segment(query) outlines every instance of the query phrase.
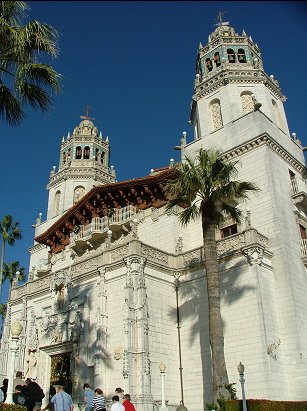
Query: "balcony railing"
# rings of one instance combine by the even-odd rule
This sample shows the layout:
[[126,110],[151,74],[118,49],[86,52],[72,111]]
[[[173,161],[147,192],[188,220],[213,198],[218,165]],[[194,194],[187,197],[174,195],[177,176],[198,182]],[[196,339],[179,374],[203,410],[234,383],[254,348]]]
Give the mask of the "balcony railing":
[[307,193],[306,192],[306,182],[303,180],[300,179],[296,177],[294,178],[292,178],[291,181],[292,192],[293,194],[297,194],[303,192]]
[[306,181],[295,176],[295,177],[291,179],[291,183],[292,195],[295,204],[298,204],[304,207],[307,207],[307,188]]
[[73,248],[81,249],[85,246],[87,241],[91,242],[91,243],[103,240],[107,235],[108,230],[112,229],[112,232],[120,232],[127,223],[132,220],[136,213],[136,207],[130,205],[120,209],[114,209],[114,213],[110,216],[101,217],[94,217],[90,223],[84,226],[80,226],[79,231],[71,233],[70,238],[70,243]]
[[300,240],[300,244],[301,252],[302,256],[307,256],[307,239],[302,239]]

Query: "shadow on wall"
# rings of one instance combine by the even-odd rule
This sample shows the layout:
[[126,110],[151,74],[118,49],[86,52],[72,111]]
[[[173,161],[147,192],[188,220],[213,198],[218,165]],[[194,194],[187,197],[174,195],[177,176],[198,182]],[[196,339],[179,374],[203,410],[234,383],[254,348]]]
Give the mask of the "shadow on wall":
[[[205,270],[197,267],[193,263],[192,271],[186,275],[180,277],[180,281],[178,290],[180,303],[179,307],[180,325],[181,334],[184,328],[189,328],[189,340],[187,343],[189,350],[195,343],[196,339],[199,339],[200,351],[200,360],[203,383],[203,404],[209,403],[213,403],[212,378],[212,367],[209,334],[208,303]],[[219,265],[220,275],[220,286],[221,304],[228,305],[232,304],[241,299],[245,293],[254,288],[247,285],[242,286],[239,282],[239,278],[244,268],[246,268],[246,261],[240,260],[228,270],[226,272],[227,260]],[[177,308],[172,308],[168,314],[177,326]],[[183,380],[189,387],[194,381],[186,381],[184,373],[185,366],[183,358]],[[174,286],[174,300],[175,298],[175,288]],[[184,347],[182,353],[184,357]]]

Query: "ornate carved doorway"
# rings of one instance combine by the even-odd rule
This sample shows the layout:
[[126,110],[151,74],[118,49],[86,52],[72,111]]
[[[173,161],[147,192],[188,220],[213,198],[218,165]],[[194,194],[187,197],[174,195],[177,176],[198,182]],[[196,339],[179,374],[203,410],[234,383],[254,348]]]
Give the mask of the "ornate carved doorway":
[[51,356],[51,362],[50,385],[50,397],[55,394],[55,390],[54,385],[62,385],[66,393],[71,394],[72,392],[71,369],[71,353],[62,353],[64,354],[59,354]]

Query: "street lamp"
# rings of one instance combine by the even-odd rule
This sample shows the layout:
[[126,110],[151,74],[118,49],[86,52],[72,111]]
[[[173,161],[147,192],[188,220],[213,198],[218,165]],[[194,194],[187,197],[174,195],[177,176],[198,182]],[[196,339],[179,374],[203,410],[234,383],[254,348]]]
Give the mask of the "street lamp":
[[183,375],[182,370],[183,372],[182,363],[181,343],[180,330],[180,322],[179,301],[178,294],[179,288],[179,284],[180,284],[179,280],[178,275],[175,275],[174,286],[175,286],[176,296],[176,303],[177,323],[178,342],[179,352],[179,367],[180,375],[181,395],[181,399],[180,404],[176,409],[176,411],[187,411],[187,409],[184,404],[183,387]]
[[161,408],[159,409],[166,411],[167,409],[165,402],[165,373],[166,367],[164,363],[162,361],[159,366],[161,382]]
[[245,393],[244,385],[245,381],[244,376],[244,372],[245,368],[243,364],[242,365],[241,361],[237,367],[238,372],[240,377],[239,382],[240,380],[242,391],[242,399],[243,411],[247,411],[247,407]]
[[5,402],[9,404],[13,404],[13,383],[15,371],[15,362],[16,354],[18,347],[18,341],[23,328],[19,321],[17,320],[11,324],[11,341],[9,349],[10,353],[10,360],[9,377],[7,393],[6,401]]

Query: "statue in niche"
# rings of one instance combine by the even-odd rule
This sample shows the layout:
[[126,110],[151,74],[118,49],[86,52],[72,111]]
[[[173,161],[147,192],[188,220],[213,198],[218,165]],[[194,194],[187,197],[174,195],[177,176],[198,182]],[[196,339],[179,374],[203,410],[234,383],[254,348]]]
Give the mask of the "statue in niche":
[[58,310],[62,311],[63,310],[65,309],[65,289],[63,285],[59,288],[58,292],[58,296],[57,300],[58,306]]
[[37,355],[36,351],[30,351],[29,354],[28,359],[27,357],[26,364],[25,379],[28,378],[35,380],[37,379]]

